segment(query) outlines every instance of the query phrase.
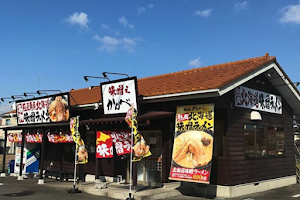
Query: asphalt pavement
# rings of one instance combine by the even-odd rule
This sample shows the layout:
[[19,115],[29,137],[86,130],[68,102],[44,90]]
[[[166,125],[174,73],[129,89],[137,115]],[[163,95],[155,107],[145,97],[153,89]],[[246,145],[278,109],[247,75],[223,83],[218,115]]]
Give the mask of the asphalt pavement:
[[[0,200],[11,200],[15,199],[26,200],[66,200],[70,199],[75,200],[115,200],[107,197],[101,197],[85,193],[74,194],[70,194],[65,188],[56,188],[48,187],[47,184],[39,185],[37,183],[37,179],[30,178],[32,179],[17,180],[16,177],[0,177]],[[72,182],[70,182],[70,187],[72,187]],[[46,180],[49,181],[55,181],[54,179],[52,180]]]
[[[21,180],[17,180],[16,177],[0,177],[0,199],[3,200],[21,199],[24,200],[51,200],[55,199],[59,200],[61,199],[66,200],[70,199],[75,200],[89,199],[90,200],[116,200],[108,197],[94,195],[86,193],[73,194],[69,194],[66,186],[72,187],[72,182],[61,182],[54,179],[45,179],[45,184],[41,185],[37,184],[38,179],[32,178]],[[263,192],[243,196],[234,198],[222,198],[216,197],[215,200],[280,200],[295,200],[300,199],[300,184],[296,184],[294,185],[288,186]],[[170,200],[205,200],[209,199],[202,196],[195,197],[195,196],[179,195],[175,197],[167,197],[163,199]],[[151,199],[149,195],[149,200]]]

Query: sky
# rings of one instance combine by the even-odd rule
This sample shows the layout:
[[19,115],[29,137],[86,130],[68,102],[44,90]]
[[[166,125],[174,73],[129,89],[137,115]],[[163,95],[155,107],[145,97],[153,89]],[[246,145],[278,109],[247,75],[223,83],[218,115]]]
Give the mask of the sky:
[[[262,56],[267,52],[272,56],[276,56],[278,61],[293,82],[300,81],[299,65],[300,61],[300,0],[246,0],[126,0],[90,0],[86,1],[78,0],[67,1],[55,0],[0,0],[0,67],[1,73],[0,98],[41,90],[56,90],[67,91],[96,85],[105,80],[99,79],[92,79],[88,82],[84,81],[83,76],[102,76],[103,71],[122,73],[141,78],[239,60]],[[13,99],[8,99],[0,104],[0,113],[11,110],[11,105],[7,103]],[[109,75],[110,79],[125,78],[120,75]]]

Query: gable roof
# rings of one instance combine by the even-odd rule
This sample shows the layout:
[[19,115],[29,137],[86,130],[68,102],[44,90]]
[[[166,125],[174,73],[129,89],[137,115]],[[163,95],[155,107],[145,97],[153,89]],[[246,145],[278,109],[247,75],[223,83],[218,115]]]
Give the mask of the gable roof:
[[[144,99],[154,99],[195,94],[201,94],[213,93],[217,96],[223,95],[235,87],[268,70],[276,66],[279,70],[279,73],[283,73],[291,84],[290,80],[277,62],[275,57],[266,53],[264,56],[226,63],[204,67],[197,68],[166,74],[144,78],[138,79],[138,94],[143,96]],[[71,90],[70,93],[76,100],[79,105],[95,103],[101,101],[100,86],[96,86],[92,88],[86,88],[75,90]],[[294,88],[300,99],[300,94],[298,90],[295,86],[290,86]],[[71,98],[71,105],[76,105],[76,104]]]

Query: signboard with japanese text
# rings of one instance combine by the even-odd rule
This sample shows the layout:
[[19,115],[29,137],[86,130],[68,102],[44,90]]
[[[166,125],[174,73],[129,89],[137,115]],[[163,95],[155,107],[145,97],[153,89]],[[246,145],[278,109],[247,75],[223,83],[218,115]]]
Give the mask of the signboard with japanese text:
[[107,131],[97,131],[96,149],[96,158],[112,158],[113,156],[113,146],[112,139],[109,132]]
[[35,99],[27,101],[17,101],[16,105],[17,111],[18,125],[35,124],[44,123],[57,122],[61,122],[69,120],[69,109],[68,107],[69,103],[69,99],[67,94],[62,94],[60,95],[56,95],[48,97]]
[[74,142],[71,133],[64,133],[60,134],[50,133],[48,134],[47,135],[48,141],[51,143],[72,143]]
[[204,104],[202,105],[197,105],[181,106],[177,107],[175,126],[175,135],[173,147],[171,168],[170,171],[169,179],[174,180],[205,183],[208,184],[210,183],[211,166],[213,149],[214,121],[214,104]]
[[116,81],[101,83],[101,87],[103,114],[105,115],[118,114],[127,113],[128,109],[130,108],[132,103],[134,103],[134,108],[137,109],[137,82],[136,77],[133,77],[125,79],[120,79]]
[[281,97],[276,95],[256,90],[240,86],[235,89],[235,106],[240,107],[247,108],[255,110],[263,111],[271,113],[282,114],[282,104]]
[[8,141],[17,143],[21,143],[22,141],[22,134],[20,133],[10,133],[7,135]]
[[97,131],[96,152],[96,157],[99,158],[112,158],[113,156],[113,144],[114,144],[116,152],[118,156],[126,154],[129,154],[131,151],[131,145],[130,143],[131,135],[130,131]]

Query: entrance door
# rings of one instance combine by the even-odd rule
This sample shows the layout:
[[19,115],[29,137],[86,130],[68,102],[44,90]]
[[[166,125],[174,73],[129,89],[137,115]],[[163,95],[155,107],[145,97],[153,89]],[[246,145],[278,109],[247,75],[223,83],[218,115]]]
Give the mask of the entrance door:
[[150,152],[151,150],[152,155],[139,161],[137,165],[137,178],[138,184],[142,184],[144,185],[161,187],[162,185],[162,135],[161,131],[142,131],[141,135],[142,134],[145,140],[150,147]]

